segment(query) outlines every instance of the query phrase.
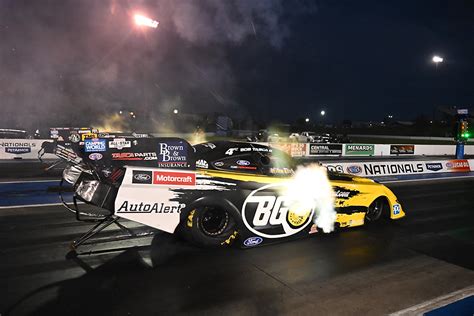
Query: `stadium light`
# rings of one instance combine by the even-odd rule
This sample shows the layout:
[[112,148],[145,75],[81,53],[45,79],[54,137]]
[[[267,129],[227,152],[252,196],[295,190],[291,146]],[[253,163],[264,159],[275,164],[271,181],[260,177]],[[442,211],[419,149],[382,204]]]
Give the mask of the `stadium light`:
[[433,55],[432,61],[437,64],[441,62],[443,62],[443,58],[439,56],[435,55],[434,57]]
[[135,24],[138,26],[144,26],[152,28],[157,28],[159,22],[142,15],[138,14],[135,14],[134,17]]
[[305,122],[307,123],[311,120],[309,118],[305,118]]
[[325,116],[326,112],[323,110],[320,112],[321,116]]

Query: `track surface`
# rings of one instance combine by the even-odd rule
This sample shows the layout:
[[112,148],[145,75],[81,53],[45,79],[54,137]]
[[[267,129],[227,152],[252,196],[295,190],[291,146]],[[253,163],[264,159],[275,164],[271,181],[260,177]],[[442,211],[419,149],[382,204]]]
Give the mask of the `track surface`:
[[397,311],[436,297],[474,284],[474,179],[462,179],[388,184],[402,202],[407,214],[405,220],[358,228],[282,244],[246,250],[235,249],[215,250],[193,248],[165,234],[134,241],[107,243],[92,249],[99,250],[124,247],[128,249],[80,256],[82,262],[65,259],[70,241],[86,231],[91,225],[76,222],[73,215],[59,206],[7,209],[0,209],[0,314],[20,315],[32,313],[49,315],[104,314],[130,315],[192,313],[221,314],[336,314],[379,315]]

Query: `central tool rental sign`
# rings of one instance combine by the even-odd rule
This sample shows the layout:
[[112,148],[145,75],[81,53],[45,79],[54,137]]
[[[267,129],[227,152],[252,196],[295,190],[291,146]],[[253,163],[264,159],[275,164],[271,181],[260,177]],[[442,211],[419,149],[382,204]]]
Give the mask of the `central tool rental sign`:
[[398,161],[400,162],[388,161],[360,162],[334,162],[322,163],[328,170],[333,171],[361,176],[365,176],[369,177],[374,176],[402,175],[409,174],[426,174],[435,173],[458,172],[469,172],[474,166],[471,166],[470,161],[465,159],[455,159],[451,160],[423,161]]

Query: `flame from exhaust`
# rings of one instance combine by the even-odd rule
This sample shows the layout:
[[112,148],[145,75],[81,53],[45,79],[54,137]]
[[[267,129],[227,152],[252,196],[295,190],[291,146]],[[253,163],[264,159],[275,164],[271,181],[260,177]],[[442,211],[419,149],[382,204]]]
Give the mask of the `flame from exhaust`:
[[313,220],[317,227],[321,228],[323,232],[328,233],[334,230],[334,224],[337,218],[337,214],[334,208],[335,200],[335,194],[328,178],[326,168],[313,163],[312,165],[298,167],[292,179],[286,183],[284,195],[288,198],[291,211],[302,217],[309,212],[307,210],[315,209]]

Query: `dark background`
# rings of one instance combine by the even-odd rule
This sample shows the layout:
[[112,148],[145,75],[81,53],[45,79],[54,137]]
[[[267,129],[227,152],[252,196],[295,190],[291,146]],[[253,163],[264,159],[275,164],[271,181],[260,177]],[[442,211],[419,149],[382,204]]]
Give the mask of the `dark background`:
[[[431,117],[436,107],[470,107],[473,97],[474,1],[303,1],[261,0],[221,1],[153,0],[132,1],[54,0],[40,1],[0,0],[0,7],[0,127],[33,128],[37,126],[98,125],[115,124],[111,114],[123,110],[137,112],[137,120],[159,129],[162,119],[176,108],[182,113],[221,113],[236,117],[247,117],[266,122],[275,121],[290,122],[305,116],[318,121],[320,110],[326,110],[325,122],[338,122],[344,120],[381,120],[389,114],[400,120],[411,120],[421,115]],[[140,12],[161,22],[157,29],[137,28],[133,23],[134,12]],[[438,68],[431,60],[435,53],[445,58]]]

